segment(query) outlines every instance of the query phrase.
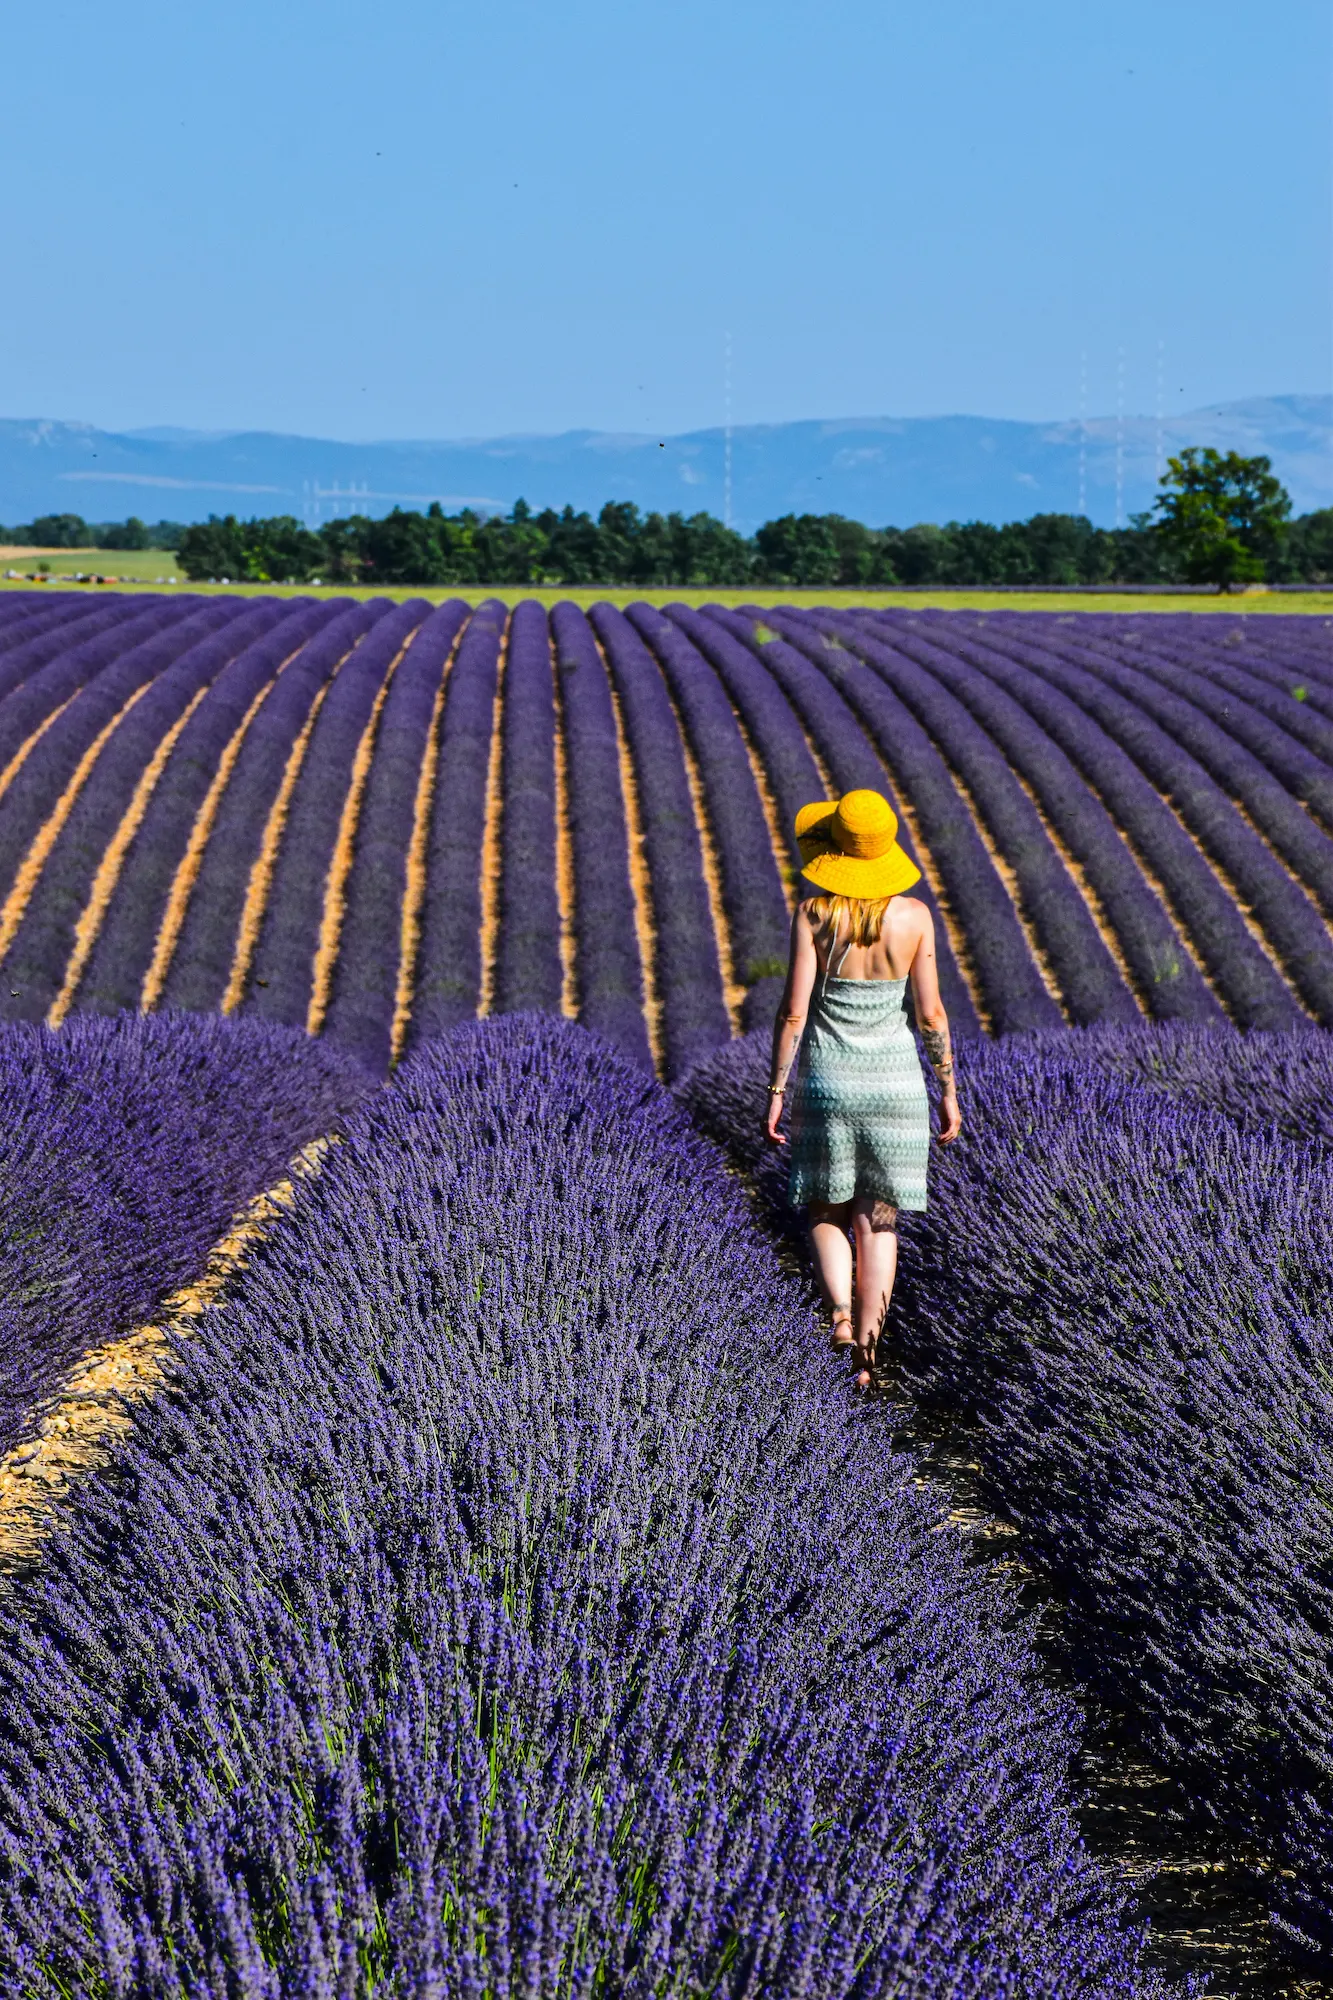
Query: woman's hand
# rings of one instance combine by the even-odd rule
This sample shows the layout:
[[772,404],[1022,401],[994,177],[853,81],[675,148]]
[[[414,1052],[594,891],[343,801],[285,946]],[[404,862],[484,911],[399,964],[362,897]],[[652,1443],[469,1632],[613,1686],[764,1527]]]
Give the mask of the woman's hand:
[[949,1144],[960,1134],[962,1123],[961,1112],[956,1089],[951,1083],[942,1094],[939,1106],[939,1144]]
[[769,1097],[765,1131],[770,1142],[778,1146],[784,1146],[788,1143],[786,1137],[779,1129],[779,1124],[782,1114],[784,1099],[780,1093],[772,1093]]

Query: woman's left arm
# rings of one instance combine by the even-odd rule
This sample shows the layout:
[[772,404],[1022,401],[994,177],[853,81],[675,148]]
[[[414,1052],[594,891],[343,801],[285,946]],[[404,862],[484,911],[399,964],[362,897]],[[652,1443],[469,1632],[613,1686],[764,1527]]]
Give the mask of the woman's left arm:
[[808,1012],[817,972],[817,956],[810,924],[803,905],[798,903],[792,922],[789,963],[785,985],[774,1028],[770,1088],[765,1126],[769,1139],[778,1146],[787,1143],[779,1128],[786,1088]]

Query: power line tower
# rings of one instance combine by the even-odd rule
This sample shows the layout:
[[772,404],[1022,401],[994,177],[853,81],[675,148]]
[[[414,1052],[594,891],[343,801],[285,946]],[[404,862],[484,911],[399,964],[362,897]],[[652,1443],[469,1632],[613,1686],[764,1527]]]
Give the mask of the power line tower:
[[724,521],[727,528],[731,529],[733,525],[733,437],[732,414],[732,335],[728,329],[724,334]]
[[1125,400],[1125,350],[1123,344],[1118,348],[1117,369],[1117,407],[1115,481],[1115,524],[1117,529],[1124,527],[1124,422]]

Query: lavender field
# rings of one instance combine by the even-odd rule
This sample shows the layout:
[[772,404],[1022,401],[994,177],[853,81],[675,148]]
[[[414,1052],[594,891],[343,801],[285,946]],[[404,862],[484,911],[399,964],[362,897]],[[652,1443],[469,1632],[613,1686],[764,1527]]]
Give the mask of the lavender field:
[[[587,1995],[1046,2000],[1325,1992],[1333,1955],[1333,635],[1322,619],[596,607],[252,598],[58,599],[0,599],[0,1266],[0,1992],[49,2000],[266,2000]],[[795,885],[797,806],[860,784],[890,795],[937,917],[944,994],[959,1040],[966,1137],[934,1164],[930,1213],[909,1219],[878,1394],[858,1399],[830,1354],[759,1114]],[[1162,1900],[1096,1819],[1087,1743],[1094,1728],[1152,1777],[1163,1857],[1200,1854],[1226,1894]],[[204,1274],[239,1210],[283,1186],[193,1317],[163,1302]],[[994,1532],[970,1533],[927,1432],[969,1463]],[[153,1379],[124,1372],[150,1329]]]
[[945,999],[960,1030],[996,1034],[1147,1019],[1280,1030],[1333,1023],[1333,632],[1323,619],[911,612],[742,611],[558,606],[291,599],[51,600],[34,593],[0,601],[0,1018],[59,1024],[69,1013],[174,1008],[252,1015],[327,1036],[379,1074],[424,1038],[475,1016],[534,1008],[580,1020],[670,1080],[770,1011],[792,897],[794,810],[824,792],[871,784],[894,798],[941,923]]

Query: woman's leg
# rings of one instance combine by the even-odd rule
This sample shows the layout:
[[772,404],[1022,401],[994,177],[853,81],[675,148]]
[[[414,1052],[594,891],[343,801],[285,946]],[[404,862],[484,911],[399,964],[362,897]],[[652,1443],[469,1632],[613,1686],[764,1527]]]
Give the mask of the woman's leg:
[[809,1212],[809,1228],[812,1250],[818,1274],[835,1322],[840,1319],[852,1320],[853,1262],[851,1242],[848,1234],[851,1217],[851,1203],[812,1203]]
[[852,1226],[855,1245],[855,1339],[866,1369],[872,1365],[879,1333],[886,1315],[896,1275],[898,1240],[896,1232],[897,1207],[885,1201],[859,1198],[854,1205]]

